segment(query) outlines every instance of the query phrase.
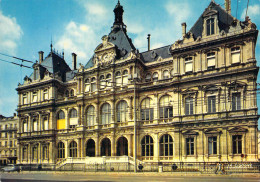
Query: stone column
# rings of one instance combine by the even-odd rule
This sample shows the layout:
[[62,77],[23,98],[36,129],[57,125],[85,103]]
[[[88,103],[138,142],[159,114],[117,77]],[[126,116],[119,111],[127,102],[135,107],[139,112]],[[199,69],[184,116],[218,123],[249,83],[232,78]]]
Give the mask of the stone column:
[[158,137],[158,133],[156,133],[154,137],[155,141],[154,142],[154,159],[155,157],[154,161],[159,162],[160,161],[159,154],[160,156],[159,151],[159,143],[158,139],[159,141]]

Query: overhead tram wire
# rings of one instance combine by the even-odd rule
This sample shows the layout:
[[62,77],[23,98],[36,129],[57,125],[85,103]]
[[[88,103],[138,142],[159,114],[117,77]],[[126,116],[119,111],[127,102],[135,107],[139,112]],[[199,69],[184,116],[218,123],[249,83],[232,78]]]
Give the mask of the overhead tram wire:
[[22,67],[33,69],[33,68],[25,65],[16,63],[14,62],[8,61],[1,59],[0,60],[0,61],[12,64]]
[[35,63],[33,61],[29,61],[24,59],[13,56],[8,55],[0,52],[0,56],[1,55],[12,58],[20,60],[23,62]]

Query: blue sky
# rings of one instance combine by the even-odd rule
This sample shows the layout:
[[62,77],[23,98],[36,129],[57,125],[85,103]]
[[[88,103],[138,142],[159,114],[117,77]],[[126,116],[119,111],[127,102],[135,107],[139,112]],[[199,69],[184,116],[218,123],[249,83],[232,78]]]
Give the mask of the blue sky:
[[[101,37],[109,33],[114,20],[114,15],[113,10],[118,0],[0,0],[0,53],[3,53],[29,60],[34,61],[38,59],[38,51],[44,51],[46,57],[49,52],[51,39],[52,37],[54,48],[60,52],[64,49],[66,62],[71,66],[72,61],[70,53],[75,52],[78,56],[78,62],[85,65],[93,53],[94,49],[101,41]],[[188,30],[189,30],[212,0],[145,0],[121,0],[124,10],[124,21],[127,26],[128,33],[135,45],[141,52],[147,50],[147,34],[151,33],[151,47],[154,48],[171,44],[181,38],[181,23],[186,21]],[[0,61],[0,114],[7,116],[11,116],[17,107],[18,100],[17,93],[15,89],[25,76],[31,74],[32,70],[6,63]],[[250,0],[248,14],[253,22],[260,28],[260,0]],[[232,15],[240,20],[244,20],[247,0],[232,0]],[[257,54],[256,59],[260,62],[260,41],[258,41],[256,50]],[[0,55],[0,59],[11,61],[20,62]],[[216,0],[214,1],[224,7],[224,0]],[[31,64],[23,63],[26,65],[31,66]]]

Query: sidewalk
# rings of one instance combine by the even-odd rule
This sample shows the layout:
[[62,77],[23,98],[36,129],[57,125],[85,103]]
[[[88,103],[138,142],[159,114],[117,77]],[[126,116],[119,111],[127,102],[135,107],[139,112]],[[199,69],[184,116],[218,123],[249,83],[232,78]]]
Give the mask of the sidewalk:
[[41,173],[45,174],[62,175],[66,174],[67,175],[95,175],[100,176],[100,175],[119,176],[210,176],[225,177],[229,176],[236,177],[245,177],[259,178],[260,180],[260,172],[258,173],[241,173],[223,174],[225,175],[219,174],[202,174],[199,172],[161,172],[163,173],[155,172],[136,172],[138,173],[130,172],[92,172],[74,171],[22,171],[21,174],[33,173],[37,174],[41,174]]

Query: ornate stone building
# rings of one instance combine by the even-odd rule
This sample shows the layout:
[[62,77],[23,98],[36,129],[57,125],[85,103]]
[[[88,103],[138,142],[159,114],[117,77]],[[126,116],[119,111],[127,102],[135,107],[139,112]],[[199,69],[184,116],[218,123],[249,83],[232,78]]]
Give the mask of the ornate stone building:
[[16,140],[17,132],[18,118],[15,113],[14,116],[10,117],[5,117],[1,115],[0,116],[0,165],[3,165],[12,163],[16,163],[17,157],[17,138]]
[[255,48],[258,32],[255,25],[247,18],[242,22],[231,16],[228,0],[225,9],[212,1],[190,30],[186,33],[186,23],[182,24],[183,38],[170,45],[141,53],[137,50],[128,36],[126,26],[123,22],[123,7],[118,3],[114,9],[115,19],[110,33],[102,37],[102,42],[95,50],[93,56],[85,66],[81,65],[77,70],[76,54],[72,53],[73,69],[69,68],[63,57],[52,50],[44,60],[43,52],[39,52],[39,62],[34,64],[34,73],[29,77],[25,77],[24,82],[18,86],[19,101],[18,110],[19,115],[18,152],[19,163],[28,164],[56,164],[59,160],[70,157],[76,158],[100,156],[132,156],[142,161],[159,162],[212,162],[223,161],[227,162],[242,161],[253,162],[258,160],[257,134],[258,130],[258,110],[256,100],[256,82],[258,71],[255,56]]

